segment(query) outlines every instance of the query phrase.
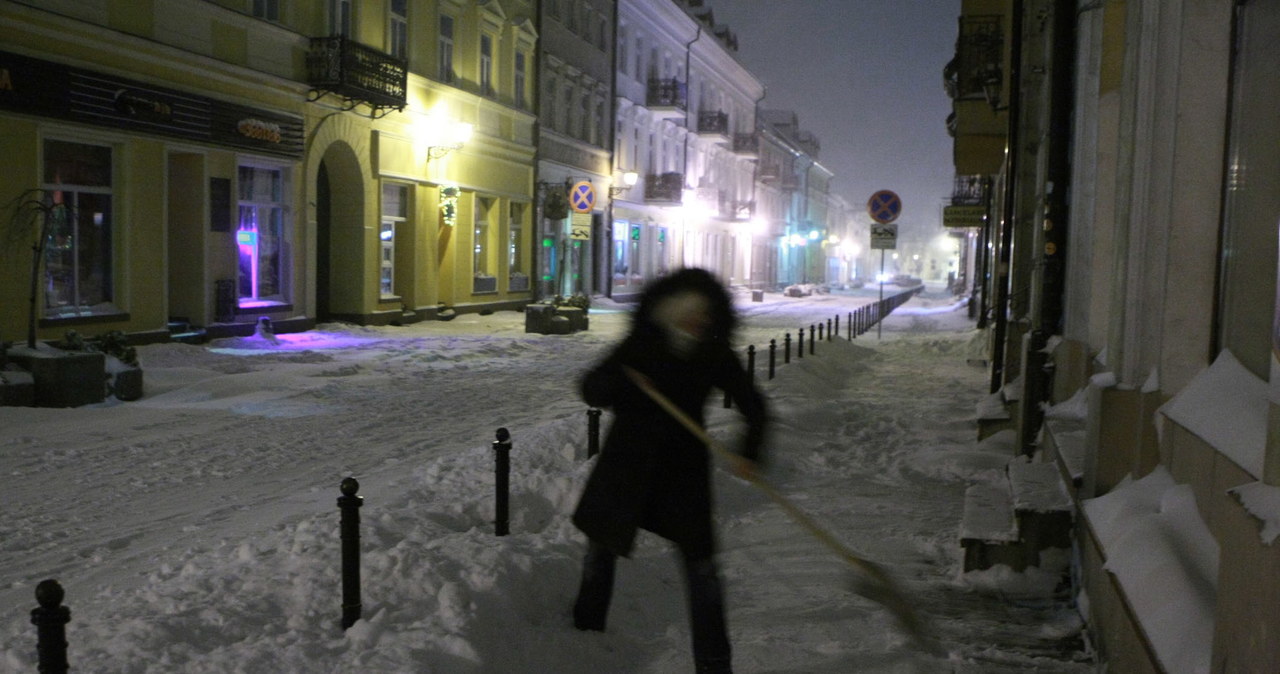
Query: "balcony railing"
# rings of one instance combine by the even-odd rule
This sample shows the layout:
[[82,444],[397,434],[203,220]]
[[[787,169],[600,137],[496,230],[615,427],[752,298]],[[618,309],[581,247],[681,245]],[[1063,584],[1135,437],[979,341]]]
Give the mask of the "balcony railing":
[[736,154],[744,156],[758,156],[759,138],[757,134],[753,133],[735,133],[732,142],[732,151]]
[[951,205],[956,206],[970,205],[977,206],[986,204],[990,181],[985,175],[958,175],[954,177],[953,190],[951,198]]
[[646,105],[651,111],[660,112],[668,112],[678,116],[683,116],[687,110],[687,97],[686,84],[678,80],[672,79],[650,79],[648,83]]
[[348,104],[346,110],[362,103],[373,108],[375,118],[392,109],[402,110],[406,104],[407,78],[407,64],[405,60],[396,58],[342,36],[312,38],[306,59],[307,81],[314,91],[311,100],[315,100],[327,93],[333,93],[343,98]]
[[722,111],[709,111],[705,110],[699,112],[698,118],[697,131],[699,135],[718,142],[729,142],[731,137],[729,129],[729,119],[728,114]]
[[740,221],[746,221],[751,219],[754,213],[755,207],[755,202],[747,200],[737,200],[722,198],[719,202],[719,213],[720,217],[727,220]]
[[645,182],[645,202],[671,203],[681,203],[683,199],[684,179],[684,173],[669,172],[661,174],[647,174]]

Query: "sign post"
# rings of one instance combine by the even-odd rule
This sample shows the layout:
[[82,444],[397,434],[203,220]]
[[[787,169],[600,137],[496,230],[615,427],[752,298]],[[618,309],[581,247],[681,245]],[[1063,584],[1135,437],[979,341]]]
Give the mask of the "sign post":
[[[896,249],[897,225],[893,223],[902,211],[902,199],[894,192],[887,190],[880,190],[873,194],[867,204],[868,213],[875,222],[871,227],[871,237],[870,248],[881,250],[880,272],[877,278],[879,288],[880,310],[883,309],[883,295],[885,250]],[[882,338],[882,315],[877,311],[877,339]]]

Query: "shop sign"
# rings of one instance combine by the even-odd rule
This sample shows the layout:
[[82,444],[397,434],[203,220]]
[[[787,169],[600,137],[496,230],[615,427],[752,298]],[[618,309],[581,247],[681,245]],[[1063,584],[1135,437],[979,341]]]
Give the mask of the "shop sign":
[[947,228],[983,227],[985,223],[986,210],[985,206],[961,205],[959,206],[945,206],[943,210],[943,225]]
[[296,158],[303,154],[303,122],[300,116],[274,113],[156,86],[137,81],[0,51],[0,108],[71,121],[211,143],[259,152]]

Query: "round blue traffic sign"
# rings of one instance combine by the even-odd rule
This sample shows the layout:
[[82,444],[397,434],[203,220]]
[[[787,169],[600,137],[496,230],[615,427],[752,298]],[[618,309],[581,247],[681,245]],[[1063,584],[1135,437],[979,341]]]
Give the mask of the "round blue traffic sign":
[[874,193],[867,203],[868,214],[878,223],[884,224],[892,222],[901,214],[902,202],[897,194],[889,190],[881,190]]
[[594,206],[595,200],[595,192],[591,183],[587,181],[579,181],[573,185],[570,191],[570,201],[572,209],[578,213],[591,213]]

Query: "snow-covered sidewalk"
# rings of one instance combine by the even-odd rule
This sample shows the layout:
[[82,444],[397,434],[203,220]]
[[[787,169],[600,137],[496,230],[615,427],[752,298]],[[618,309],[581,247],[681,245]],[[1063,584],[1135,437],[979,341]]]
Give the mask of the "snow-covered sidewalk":
[[[327,325],[271,344],[248,337],[199,346],[167,344],[139,348],[147,389],[143,400],[67,410],[0,408],[0,468],[7,475],[0,543],[0,671],[34,672],[33,588],[42,578],[57,578],[67,590],[69,658],[74,672],[325,672],[662,673],[691,671],[682,582],[672,552],[662,540],[643,536],[634,559],[621,562],[608,632],[579,634],[568,621],[584,541],[567,519],[590,465],[585,456],[587,418],[574,386],[578,374],[627,329],[627,309],[603,301],[591,310],[591,330],[566,336],[526,335],[521,314],[509,312],[394,328]],[[721,472],[716,487],[735,671],[818,674],[856,672],[1088,672],[1092,667],[1078,660],[1080,622],[1053,574],[1001,570],[961,575],[958,530],[964,488],[998,474],[1009,454],[976,442],[973,407],[983,397],[986,373],[965,363],[981,345],[964,308],[939,292],[914,298],[886,319],[883,334],[818,343],[816,354],[778,366],[776,379],[767,381],[767,340],[868,304],[873,294],[853,292],[742,303],[741,345],[757,345],[757,376],[775,411],[767,479],[850,546],[894,571],[949,654],[928,654],[896,630],[887,611],[849,591],[851,570],[748,484]],[[341,631],[337,483],[350,474],[361,482],[364,620]],[[493,430],[511,430],[511,536],[493,536]],[[714,405],[709,430],[729,442],[737,429],[735,414]]]

